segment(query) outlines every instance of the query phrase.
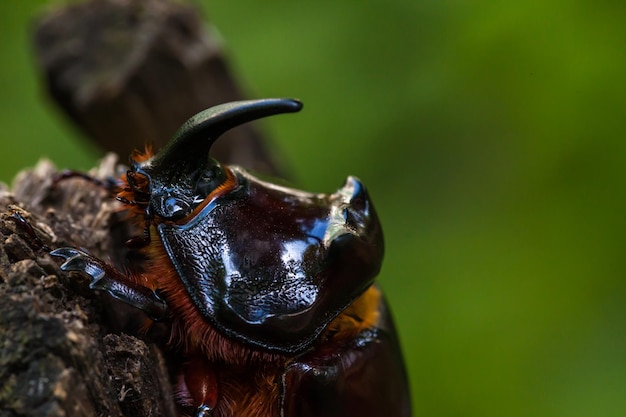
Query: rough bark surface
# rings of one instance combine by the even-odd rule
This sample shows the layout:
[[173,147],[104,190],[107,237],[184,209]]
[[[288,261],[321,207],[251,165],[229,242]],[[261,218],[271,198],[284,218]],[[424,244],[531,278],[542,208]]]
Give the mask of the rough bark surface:
[[[86,280],[60,272],[59,261],[48,254],[50,249],[65,246],[81,247],[122,267],[126,256],[124,240],[135,233],[116,211],[116,203],[106,190],[82,179],[68,179],[53,186],[54,165],[42,160],[34,169],[21,172],[10,187],[0,184],[0,416],[177,416],[169,375],[163,353],[152,342],[123,331],[141,324],[143,316],[105,295],[89,291]],[[190,115],[215,104],[242,98],[214,37],[206,29],[194,8],[174,0],[96,0],[63,7],[39,18],[34,37],[37,61],[51,96],[72,121],[105,150],[119,152],[125,162],[129,151],[151,141],[158,149]],[[249,126],[234,130],[216,144],[214,156],[224,162],[233,163],[274,174],[277,167],[257,130]],[[108,156],[90,174],[102,180],[124,172],[115,155]]]
[[[116,218],[115,203],[106,190],[82,179],[66,180],[53,187],[52,179],[56,171],[49,161],[41,161],[34,169],[20,173],[12,185],[13,193],[3,184],[0,196],[0,382],[0,414],[4,416],[176,416],[167,368],[158,347],[123,333],[112,333],[115,310],[110,299],[102,298],[88,290],[86,281],[77,276],[69,276],[59,270],[58,261],[47,254],[50,248],[65,246],[82,246],[98,256],[113,259],[123,255],[115,235],[121,238],[127,225]],[[115,156],[107,157],[93,174],[101,178],[112,175],[117,169]]]

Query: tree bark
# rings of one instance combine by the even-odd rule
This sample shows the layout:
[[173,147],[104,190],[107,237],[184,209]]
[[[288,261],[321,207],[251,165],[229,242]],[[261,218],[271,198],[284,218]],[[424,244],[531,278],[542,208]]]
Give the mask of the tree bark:
[[[118,205],[105,189],[78,177],[53,184],[56,168],[46,160],[17,176],[11,186],[0,185],[0,416],[177,416],[169,370],[157,336],[139,338],[131,329],[140,327],[144,316],[107,296],[89,291],[86,280],[60,272],[59,261],[48,254],[50,249],[65,246],[80,247],[121,267],[126,261],[127,251],[123,241],[137,232],[117,211]],[[104,149],[117,152],[125,159],[132,149],[141,148],[146,141],[160,148],[189,116],[214,104],[240,99],[242,95],[217,43],[193,8],[178,1],[97,0],[66,6],[40,18],[34,36],[37,61],[51,96],[74,123]],[[229,132],[229,137],[216,143],[214,156],[219,160],[274,174],[279,171],[264,139],[252,125]],[[110,153],[89,175],[105,180],[125,172],[116,155]]]
[[[110,301],[89,291],[86,282],[73,275],[69,276],[59,270],[58,262],[48,254],[50,248],[62,246],[79,246],[107,259],[120,256],[119,243],[113,230],[127,227],[116,220],[115,203],[104,189],[81,179],[66,180],[53,187],[52,178],[57,171],[49,161],[42,161],[32,170],[23,172],[15,178],[12,194],[4,185],[0,196],[0,338],[2,355],[0,359],[0,416],[176,416],[168,372],[162,353],[155,345],[122,333],[111,333]],[[103,178],[114,173],[116,157],[108,156],[93,174]]]

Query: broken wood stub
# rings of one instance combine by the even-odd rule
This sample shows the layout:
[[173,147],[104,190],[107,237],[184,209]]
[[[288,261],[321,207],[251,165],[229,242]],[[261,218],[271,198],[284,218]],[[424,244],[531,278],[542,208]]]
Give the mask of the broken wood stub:
[[[126,155],[150,142],[159,150],[186,120],[197,112],[218,104],[242,99],[243,95],[224,56],[219,37],[201,18],[197,9],[188,3],[168,0],[102,0],[82,2],[64,7],[39,19],[34,34],[35,60],[49,93],[65,114],[104,150]],[[212,149],[213,156],[221,162],[240,165],[266,174],[280,174],[273,152],[268,151],[266,140],[252,124],[228,132]]]

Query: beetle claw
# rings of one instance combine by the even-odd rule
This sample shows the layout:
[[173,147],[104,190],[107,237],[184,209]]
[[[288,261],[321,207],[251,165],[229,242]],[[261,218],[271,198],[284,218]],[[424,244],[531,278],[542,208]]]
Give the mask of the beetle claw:
[[61,270],[67,272],[79,272],[92,278],[88,288],[95,290],[107,291],[111,296],[146,312],[151,319],[156,321],[164,319],[168,313],[168,307],[164,300],[153,290],[137,284],[108,264],[84,251],[64,246],[49,253],[53,256],[64,258],[65,262],[60,266]]
[[91,277],[92,281],[89,288],[98,289],[97,283],[105,276],[105,268],[102,261],[85,252],[73,248],[65,247],[54,250],[49,253],[53,256],[63,257],[66,261],[60,267],[64,272],[74,271],[83,273]]
[[74,257],[82,253],[78,250],[74,248],[66,247],[62,247],[64,248],[59,248],[52,251],[49,253],[53,256],[62,257],[66,259]]

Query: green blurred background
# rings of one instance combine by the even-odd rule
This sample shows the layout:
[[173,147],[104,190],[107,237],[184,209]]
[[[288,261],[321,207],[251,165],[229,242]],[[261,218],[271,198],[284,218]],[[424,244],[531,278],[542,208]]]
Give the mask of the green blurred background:
[[[297,116],[273,118],[267,124],[300,187],[314,191],[331,191],[340,185],[347,174],[356,174],[368,185],[386,230],[387,254],[380,280],[395,313],[410,375],[415,416],[626,416],[626,222],[626,134],[626,1],[547,0],[535,3],[498,0],[475,2],[397,0],[377,1],[237,1],[199,2],[221,32],[233,62],[251,97],[294,96],[305,101],[305,110]],[[41,155],[51,157],[59,166],[85,169],[95,164],[99,155],[47,102],[37,82],[27,34],[32,17],[45,0],[2,3],[0,14],[0,180],[8,182],[19,169],[33,165]]]

